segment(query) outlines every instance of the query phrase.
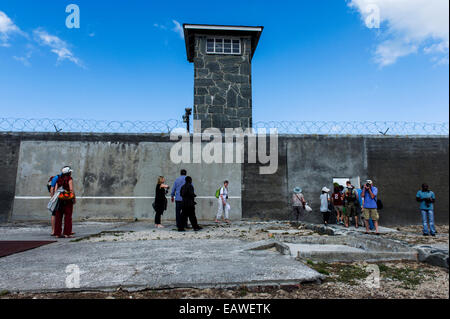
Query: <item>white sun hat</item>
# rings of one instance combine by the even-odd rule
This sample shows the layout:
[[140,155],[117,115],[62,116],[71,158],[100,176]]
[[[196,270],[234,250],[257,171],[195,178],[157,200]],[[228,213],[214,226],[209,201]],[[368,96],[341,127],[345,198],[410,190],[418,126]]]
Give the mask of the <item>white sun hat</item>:
[[62,168],[62,171],[61,169],[62,174],[65,174],[73,172],[73,170],[69,167],[71,166],[66,166]]
[[323,192],[327,192],[327,193],[331,190],[326,187],[323,187],[322,190]]

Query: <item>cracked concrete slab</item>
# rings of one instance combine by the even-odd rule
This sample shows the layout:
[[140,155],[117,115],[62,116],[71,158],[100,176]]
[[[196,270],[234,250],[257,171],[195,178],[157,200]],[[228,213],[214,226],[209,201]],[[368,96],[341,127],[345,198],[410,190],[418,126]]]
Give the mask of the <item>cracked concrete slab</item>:
[[66,286],[66,267],[72,263],[80,268],[80,290],[103,290],[114,289],[119,286],[134,289],[177,287],[226,287],[240,285],[293,284],[320,280],[322,275],[290,257],[281,255],[279,252],[267,250],[246,251],[248,243],[237,239],[227,239],[212,240],[163,240],[120,242],[60,242],[0,259],[0,290],[19,291],[60,291],[69,290]]
[[[51,227],[46,223],[11,223],[9,224],[4,224],[0,225],[0,240],[54,240],[55,238],[51,236]],[[122,227],[130,223],[127,222],[75,222],[73,225],[73,230],[76,234],[77,238],[83,237],[99,233],[99,232],[111,230]],[[69,241],[69,239],[57,239],[64,241]]]

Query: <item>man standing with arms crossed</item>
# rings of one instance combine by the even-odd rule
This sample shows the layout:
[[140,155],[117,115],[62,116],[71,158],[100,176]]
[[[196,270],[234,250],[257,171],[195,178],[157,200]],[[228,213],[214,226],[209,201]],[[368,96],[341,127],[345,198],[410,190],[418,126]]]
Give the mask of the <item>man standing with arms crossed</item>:
[[422,215],[423,233],[424,236],[432,235],[430,236],[435,236],[436,233],[434,221],[434,210],[435,194],[430,190],[428,185],[425,182],[422,186],[422,189],[418,191],[416,195],[416,199],[420,204],[420,210]]

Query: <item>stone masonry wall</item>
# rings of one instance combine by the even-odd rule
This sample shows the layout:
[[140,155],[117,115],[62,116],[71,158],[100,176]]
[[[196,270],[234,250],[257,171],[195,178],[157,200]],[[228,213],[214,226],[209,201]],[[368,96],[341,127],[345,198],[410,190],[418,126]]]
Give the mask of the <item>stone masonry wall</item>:
[[206,42],[207,36],[196,35],[195,41],[194,74],[194,119],[202,121],[202,129],[213,127],[222,129],[241,127],[245,129],[252,126],[252,101],[251,78],[251,38],[241,38],[241,55],[232,55],[206,54]]

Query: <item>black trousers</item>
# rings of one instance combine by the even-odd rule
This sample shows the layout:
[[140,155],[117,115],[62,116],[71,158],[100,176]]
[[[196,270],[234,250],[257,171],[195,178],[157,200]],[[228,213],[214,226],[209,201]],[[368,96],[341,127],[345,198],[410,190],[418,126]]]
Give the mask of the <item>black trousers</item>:
[[181,216],[182,214],[183,225],[182,229],[187,226],[188,217],[193,229],[195,229],[199,228],[199,227],[195,213],[195,207],[183,207]]
[[159,207],[156,211],[155,216],[155,223],[156,225],[161,224],[161,217],[164,211],[164,209],[160,208]]
[[177,201],[175,202],[176,214],[176,225],[178,229],[183,229],[187,226],[182,215],[182,201]]
[[323,216],[323,221],[324,223],[328,223],[329,221],[329,219],[331,214],[328,210],[327,212],[322,212]]

